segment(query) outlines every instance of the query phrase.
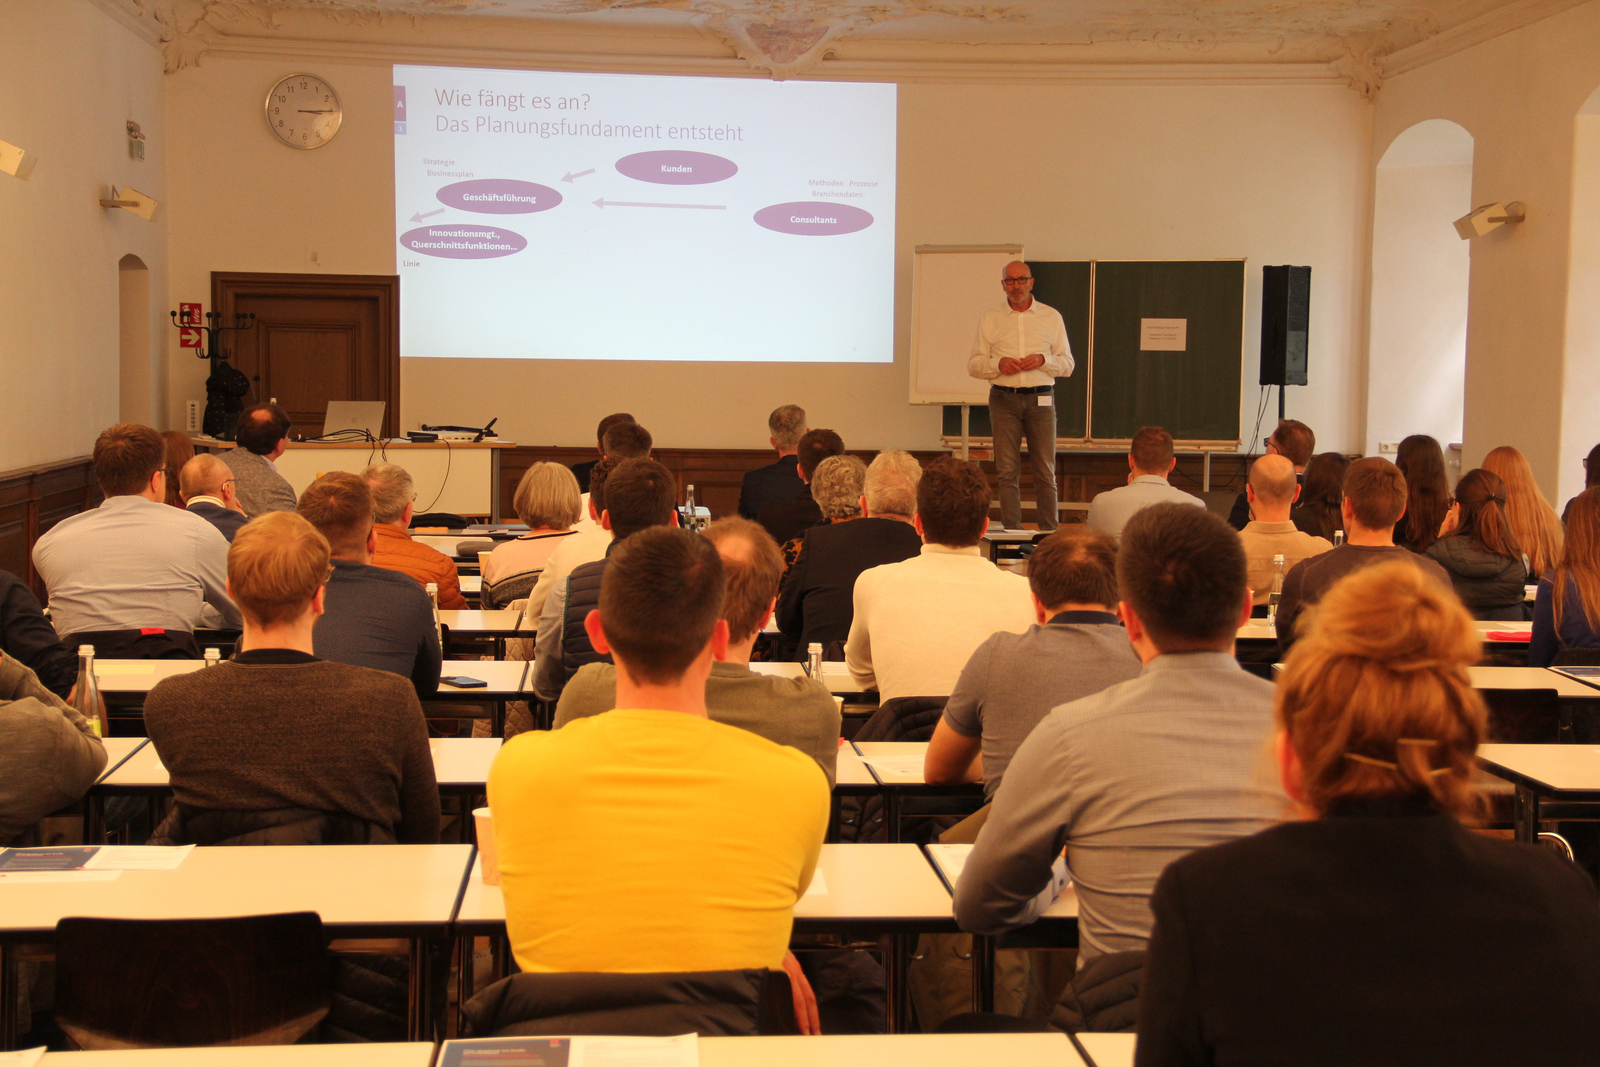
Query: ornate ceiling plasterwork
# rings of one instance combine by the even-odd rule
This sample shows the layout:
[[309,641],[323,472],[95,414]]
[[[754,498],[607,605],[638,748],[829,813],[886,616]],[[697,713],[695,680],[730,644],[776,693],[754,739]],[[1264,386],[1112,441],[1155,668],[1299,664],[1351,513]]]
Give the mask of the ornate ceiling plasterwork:
[[1424,54],[1430,41],[1450,41],[1451,51],[1573,6],[1584,0],[1131,0],[995,0],[987,3],[956,0],[95,0],[116,6],[159,34],[169,71],[193,64],[227,38],[315,35],[315,23],[347,36],[377,29],[428,44],[440,27],[475,25],[523,28],[580,27],[638,31],[691,28],[720,41],[752,69],[779,79],[801,74],[864,45],[1023,46],[1059,46],[1078,65],[1109,61],[1157,66],[1183,63],[1316,65],[1367,97],[1380,87],[1386,58],[1393,53]]

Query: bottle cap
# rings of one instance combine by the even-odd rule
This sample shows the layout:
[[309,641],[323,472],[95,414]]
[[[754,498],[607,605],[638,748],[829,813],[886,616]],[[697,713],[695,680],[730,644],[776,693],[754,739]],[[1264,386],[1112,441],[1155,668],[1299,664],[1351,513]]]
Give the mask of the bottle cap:
[[436,583],[430,582],[426,584],[425,589],[428,593],[436,593],[438,588]]
[[822,649],[822,644],[814,642],[809,644],[808,648],[808,652],[820,652]]
[[220,649],[215,647],[207,647],[204,652],[204,658],[220,658]]
[[78,647],[78,653],[80,656],[85,655],[94,655],[95,649],[92,644],[80,644]]
[[1285,556],[1279,552],[1278,554],[1274,554],[1273,559],[1275,563],[1285,561]]

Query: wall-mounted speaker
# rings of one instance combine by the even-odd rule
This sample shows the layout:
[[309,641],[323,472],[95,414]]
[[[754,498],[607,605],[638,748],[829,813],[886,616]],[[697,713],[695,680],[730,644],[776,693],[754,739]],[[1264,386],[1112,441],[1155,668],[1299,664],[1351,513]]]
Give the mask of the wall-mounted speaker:
[[1261,335],[1260,344],[1260,385],[1307,385],[1309,309],[1311,266],[1264,266],[1263,271]]

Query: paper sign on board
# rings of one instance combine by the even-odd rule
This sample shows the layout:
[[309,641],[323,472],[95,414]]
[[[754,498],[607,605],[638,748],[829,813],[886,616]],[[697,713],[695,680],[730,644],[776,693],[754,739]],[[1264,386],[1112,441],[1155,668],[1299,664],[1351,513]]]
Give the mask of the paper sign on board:
[[1186,351],[1187,318],[1170,319],[1142,318],[1140,351],[1170,351],[1181,352]]

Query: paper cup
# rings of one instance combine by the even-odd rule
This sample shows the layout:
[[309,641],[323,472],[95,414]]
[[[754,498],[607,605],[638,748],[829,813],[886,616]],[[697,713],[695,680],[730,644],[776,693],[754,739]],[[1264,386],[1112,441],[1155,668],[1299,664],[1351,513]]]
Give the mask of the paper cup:
[[492,552],[477,552],[480,576],[485,573],[488,562]]
[[491,809],[487,807],[473,809],[482,880],[485,885],[499,885],[500,883]]

